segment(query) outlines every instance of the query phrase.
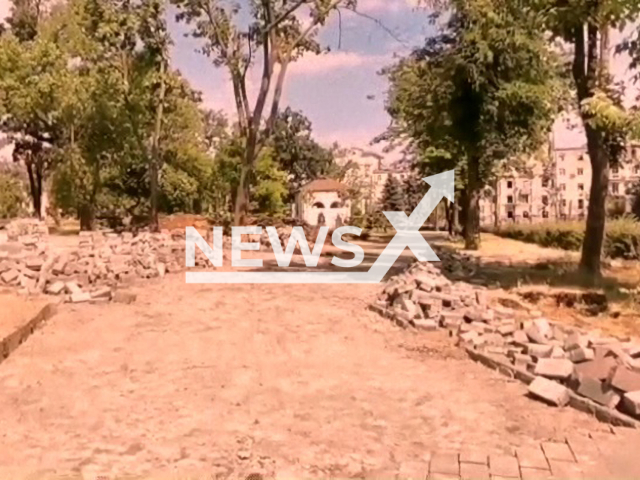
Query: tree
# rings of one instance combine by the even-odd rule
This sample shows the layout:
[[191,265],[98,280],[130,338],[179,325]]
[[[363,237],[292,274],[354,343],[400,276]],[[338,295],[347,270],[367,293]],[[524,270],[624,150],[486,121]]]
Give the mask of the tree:
[[0,168],[0,219],[14,218],[20,215],[23,211],[23,207],[26,199],[24,185],[19,173],[7,166],[4,168]]
[[305,183],[329,174],[333,166],[334,160],[332,151],[321,146],[312,137],[311,122],[300,112],[294,111],[288,107],[277,115],[270,144],[272,145],[276,159],[281,169],[287,172],[289,176],[289,200],[292,200],[295,194]]
[[[249,207],[249,179],[262,148],[266,146],[273,131],[279,110],[286,75],[289,65],[306,52],[320,53],[320,47],[315,40],[320,26],[324,25],[330,14],[340,8],[355,8],[355,0],[259,0],[253,1],[249,12],[243,12],[238,4],[228,4],[220,0],[171,0],[179,9],[177,19],[193,25],[192,36],[204,40],[203,52],[212,59],[215,66],[227,68],[233,88],[239,131],[244,143],[244,151],[234,208],[235,224],[242,224]],[[247,76],[252,66],[261,63],[262,71],[258,95],[253,103],[248,99]],[[297,15],[304,9],[308,10],[310,21],[304,26]],[[267,98],[272,94],[271,108],[267,110]],[[262,119],[267,114],[266,126],[262,129]],[[247,24],[246,19],[250,14],[251,20]],[[279,66],[277,77],[274,69]]]
[[[580,264],[581,269],[595,280],[601,276],[601,255],[604,239],[609,172],[609,167],[618,163],[624,154],[626,141],[635,120],[623,107],[623,93],[613,82],[609,70],[610,33],[612,29],[621,29],[629,22],[635,20],[640,9],[640,2],[632,0],[541,0],[532,2],[546,17],[546,27],[572,47],[571,75],[575,92],[576,103],[585,131],[590,162],[592,169],[592,177],[586,226]],[[624,49],[629,49],[632,55],[637,57],[637,41],[620,45]]]
[[490,180],[498,162],[535,150],[545,139],[558,107],[563,85],[558,76],[558,62],[545,39],[543,18],[523,0],[510,1],[494,0],[451,1],[452,11],[439,35],[429,39],[423,47],[388,71],[391,86],[388,96],[388,110],[394,120],[396,132],[411,140],[419,152],[433,151],[429,156],[448,169],[459,167],[464,173],[463,218],[466,249],[479,248],[479,202],[482,190]]
[[389,175],[385,183],[383,191],[381,203],[384,211],[405,211],[406,205],[407,204],[402,184],[399,180],[392,175]]
[[416,172],[412,172],[404,179],[403,186],[404,193],[406,200],[405,205],[407,214],[410,214],[417,206],[426,192],[426,183],[422,181],[423,176]]

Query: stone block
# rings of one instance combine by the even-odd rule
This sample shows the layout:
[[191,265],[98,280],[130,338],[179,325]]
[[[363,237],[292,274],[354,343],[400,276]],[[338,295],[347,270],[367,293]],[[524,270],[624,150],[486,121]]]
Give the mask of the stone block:
[[514,343],[521,345],[529,344],[529,340],[527,335],[525,331],[523,330],[516,330],[513,334],[513,339]]
[[613,357],[600,357],[593,360],[581,363],[575,365],[575,374],[580,377],[590,377],[599,380],[604,380],[608,378],[613,370],[617,365],[617,363]]
[[553,379],[559,379],[564,380],[568,378],[573,374],[574,366],[570,360],[566,359],[541,358],[536,365],[534,372],[537,375]]
[[427,319],[417,319],[413,321],[413,322],[416,328],[420,330],[427,331],[436,331],[438,327],[437,322],[433,320]]
[[505,323],[507,324],[500,325],[497,330],[501,335],[505,336],[513,334],[517,329],[515,323]]
[[574,349],[582,347],[587,348],[589,341],[587,337],[576,332],[573,332],[566,337],[564,343],[564,348],[566,351],[570,351]]
[[610,385],[618,390],[626,393],[636,391],[640,391],[640,373],[634,372],[625,368],[622,366],[617,366],[611,380]]
[[575,363],[579,363],[589,361],[595,359],[595,353],[593,349],[580,346],[581,347],[574,348],[569,351],[569,357],[571,361]]
[[532,343],[528,343],[526,346],[527,355],[528,354],[533,357],[538,359],[543,358],[550,358],[552,352],[554,347],[551,345],[543,345]]
[[46,293],[54,295],[57,295],[61,293],[65,290],[65,283],[61,281],[56,281],[47,286],[46,291]]
[[624,411],[634,416],[640,417],[640,391],[626,392],[623,397],[623,407]]
[[538,328],[535,324],[532,324],[526,328],[525,332],[530,342],[543,345],[548,343],[548,339]]
[[78,292],[70,294],[70,299],[71,303],[82,303],[87,302],[91,300],[91,294],[88,292]]
[[564,406],[569,402],[570,396],[568,389],[562,385],[552,380],[537,375],[529,385],[528,390],[529,394],[534,397],[556,406]]
[[0,274],[0,277],[4,283],[8,284],[12,284],[18,281],[20,275],[19,271],[15,269],[11,269]]
[[545,318],[535,318],[532,323],[541,335],[548,339],[553,337],[553,330],[551,325],[549,321]]
[[102,287],[91,292],[91,297],[92,299],[101,298],[110,298],[111,296],[111,288],[107,287]]
[[519,478],[520,474],[518,462],[517,458],[513,456],[503,455],[489,455],[489,467],[492,478],[498,477],[511,478]]
[[43,258],[37,257],[30,257],[25,260],[25,264],[26,268],[27,268],[34,271],[40,271],[43,266],[44,262]]
[[617,393],[606,386],[605,383],[590,377],[584,377],[579,379],[579,385],[577,391],[578,394],[590,399],[599,404],[611,408],[615,408],[620,401],[620,397]]
[[82,293],[82,290],[76,282],[70,281],[72,282],[66,282],[65,284],[65,288],[68,294]]

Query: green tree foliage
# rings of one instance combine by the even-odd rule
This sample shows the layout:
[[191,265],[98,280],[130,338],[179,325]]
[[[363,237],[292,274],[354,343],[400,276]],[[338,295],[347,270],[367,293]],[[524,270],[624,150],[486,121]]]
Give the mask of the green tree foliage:
[[165,70],[167,38],[161,1],[145,0],[134,2],[119,0],[71,0],[52,9],[48,16],[41,18],[36,37],[22,42],[11,32],[0,37],[0,108],[3,115],[2,129],[16,142],[15,158],[27,166],[35,207],[47,174],[53,170],[54,201],[64,212],[79,215],[83,229],[91,229],[96,217],[116,219],[129,215],[150,215],[153,226],[155,220],[154,205],[166,211],[198,211],[208,208],[213,166],[207,151],[207,115],[198,109],[200,97],[177,72]]
[[451,1],[450,16],[437,36],[428,39],[423,47],[388,71],[391,86],[388,96],[388,110],[395,121],[391,134],[408,139],[416,150],[418,163],[426,162],[440,171],[455,168],[464,174],[465,247],[474,249],[479,247],[479,201],[481,192],[499,162],[536,149],[545,139],[558,108],[563,89],[558,74],[558,64],[544,36],[543,18],[524,1],[483,0],[459,1]]
[[[331,14],[341,8],[355,8],[356,0],[258,0],[249,2],[249,8],[243,9],[242,4],[217,0],[171,0],[180,9],[177,18],[191,25],[193,36],[204,41],[201,51],[210,58],[215,66],[225,68],[230,75],[238,120],[238,130],[243,142],[243,157],[238,184],[235,192],[234,219],[235,224],[242,224],[250,204],[250,179],[261,150],[267,147],[277,119],[286,76],[290,64],[306,52],[320,53],[320,47],[316,40],[320,27],[324,25]],[[255,100],[248,99],[247,74],[254,64],[261,65],[262,72],[259,89]],[[307,25],[303,25],[298,14],[306,10],[310,20]],[[267,99],[271,95],[271,105],[267,107]],[[266,116],[266,128],[261,124]],[[276,64],[279,68],[276,76]]]
[[383,211],[405,211],[407,203],[402,183],[397,178],[392,175],[389,175],[385,183],[381,202]]
[[0,219],[14,218],[22,214],[25,201],[26,201],[25,186],[18,174],[10,169],[0,169]]
[[311,123],[302,113],[287,108],[278,115],[275,121],[271,143],[277,162],[282,170],[286,171],[289,176],[289,200],[291,201],[295,193],[301,186],[310,181],[327,175],[332,171],[334,160],[332,151],[321,146],[312,137]]

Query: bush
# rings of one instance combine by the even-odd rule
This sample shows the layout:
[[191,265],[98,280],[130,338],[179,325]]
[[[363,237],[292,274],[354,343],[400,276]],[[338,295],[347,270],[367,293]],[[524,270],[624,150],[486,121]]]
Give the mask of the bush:
[[15,175],[8,172],[0,172],[0,219],[6,219],[21,216],[24,212],[24,204],[26,200],[26,196],[24,186],[20,179]]
[[[580,251],[583,242],[585,226],[584,222],[557,222],[555,223],[525,224],[512,224],[506,225],[494,233],[500,236],[530,243],[534,243],[544,247],[558,248],[571,251]],[[635,217],[625,216],[618,219],[608,221],[606,231],[603,252],[606,257],[613,258],[620,258],[640,260],[640,223]]]

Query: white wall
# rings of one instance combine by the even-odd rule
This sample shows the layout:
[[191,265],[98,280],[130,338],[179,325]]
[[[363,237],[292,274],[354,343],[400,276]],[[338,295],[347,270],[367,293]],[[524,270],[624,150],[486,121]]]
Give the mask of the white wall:
[[[348,200],[343,203],[337,192],[314,192],[309,195],[305,202],[303,209],[303,220],[312,225],[317,225],[320,212],[325,216],[325,225],[331,229],[339,227],[338,220],[338,216],[342,220],[342,225],[346,225],[350,215],[350,203]],[[344,206],[336,208],[331,208],[331,205],[337,203]],[[322,204],[322,208],[315,206],[317,204]]]

